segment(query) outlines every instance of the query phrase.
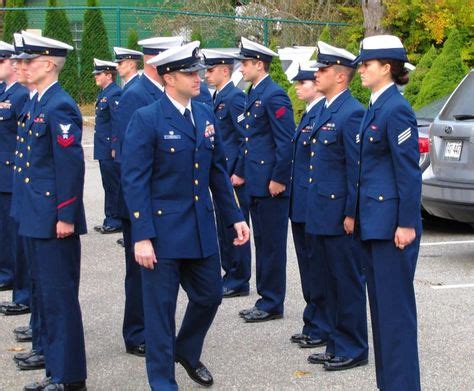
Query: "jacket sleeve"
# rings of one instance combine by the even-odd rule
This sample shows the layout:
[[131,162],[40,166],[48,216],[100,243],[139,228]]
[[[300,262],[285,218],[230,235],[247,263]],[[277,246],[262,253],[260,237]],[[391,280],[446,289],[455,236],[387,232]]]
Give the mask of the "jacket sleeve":
[[421,203],[421,172],[419,166],[419,157],[418,132],[415,115],[409,106],[404,104],[392,108],[387,125],[387,135],[393,163],[399,198],[398,223],[399,227],[406,227],[417,228],[419,224]]
[[82,204],[85,168],[83,148],[81,144],[82,134],[82,118],[78,108],[70,102],[64,102],[51,110],[48,117],[48,125],[50,130],[52,149],[55,165],[57,205],[58,220],[73,224],[80,214],[82,209]]
[[241,90],[232,97],[230,104],[230,114],[234,129],[239,135],[239,153],[233,174],[234,174],[244,179],[244,156],[243,152],[244,148],[244,130],[241,124],[238,120],[239,116],[241,116],[244,111],[245,107],[245,95]]
[[119,121],[119,104],[121,96],[122,90],[118,90],[112,94],[109,98],[109,107],[111,119],[111,149],[116,150],[118,146],[118,135],[117,128]]
[[216,131],[210,174],[209,184],[212,192],[213,198],[218,206],[219,210],[223,212],[222,216],[227,227],[231,226],[237,222],[245,221],[245,220],[239,206],[237,197],[229,178],[226,168],[225,155],[223,145],[220,137],[220,133]]
[[154,128],[145,118],[144,114],[139,110],[133,114],[132,118],[125,133],[125,139],[123,143],[123,153],[121,165],[121,180],[124,197],[127,206],[130,212],[130,217],[132,225],[132,237],[134,242],[156,237],[155,227],[154,229],[151,196],[151,183],[155,138],[153,130]]
[[344,126],[343,133],[343,141],[345,153],[347,184],[347,195],[344,216],[355,217],[356,213],[357,193],[357,187],[359,159],[359,150],[358,145],[356,142],[356,136],[359,130],[364,113],[363,107],[358,107],[351,112],[343,125]]
[[294,133],[295,127],[293,112],[290,100],[284,91],[280,89],[271,94],[266,107],[274,142],[276,146],[275,159],[271,180],[289,186],[290,182],[293,149],[293,145],[291,141]]

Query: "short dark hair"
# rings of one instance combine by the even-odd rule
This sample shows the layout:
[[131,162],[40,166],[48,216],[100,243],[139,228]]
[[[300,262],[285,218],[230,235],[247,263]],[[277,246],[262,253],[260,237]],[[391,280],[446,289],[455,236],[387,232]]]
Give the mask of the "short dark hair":
[[112,77],[112,81],[115,82],[117,77],[117,71],[104,71],[104,74],[107,74],[105,75],[110,74]]
[[268,62],[266,62],[262,60],[252,59],[252,63],[255,64],[256,64],[257,61],[262,61],[265,72],[267,72],[267,74],[270,70],[270,63]]
[[409,79],[409,71],[405,68],[405,64],[403,61],[390,59],[378,59],[379,63],[383,65],[389,64],[390,66],[391,77],[395,84],[400,85],[404,85],[408,83]]

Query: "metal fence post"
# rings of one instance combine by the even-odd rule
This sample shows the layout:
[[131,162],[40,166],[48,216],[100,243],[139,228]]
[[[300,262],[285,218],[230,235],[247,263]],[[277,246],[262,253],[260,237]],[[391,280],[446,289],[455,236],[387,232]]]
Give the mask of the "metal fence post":
[[121,46],[121,7],[118,6],[116,9],[116,46]]
[[264,45],[267,46],[269,45],[269,32],[268,19],[265,18],[264,21]]

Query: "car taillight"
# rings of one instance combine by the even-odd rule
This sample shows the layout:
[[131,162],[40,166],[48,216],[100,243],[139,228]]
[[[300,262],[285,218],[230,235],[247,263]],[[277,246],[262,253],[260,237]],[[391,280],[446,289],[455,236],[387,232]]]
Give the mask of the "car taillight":
[[429,153],[429,138],[425,137],[419,137],[418,141],[419,147],[419,152],[422,153]]

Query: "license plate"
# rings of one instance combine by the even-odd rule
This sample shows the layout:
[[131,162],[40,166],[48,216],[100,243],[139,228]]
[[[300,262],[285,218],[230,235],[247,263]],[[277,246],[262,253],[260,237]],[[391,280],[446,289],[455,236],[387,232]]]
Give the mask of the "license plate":
[[460,160],[461,153],[463,144],[463,141],[446,141],[446,143],[444,155],[444,159],[449,160]]

